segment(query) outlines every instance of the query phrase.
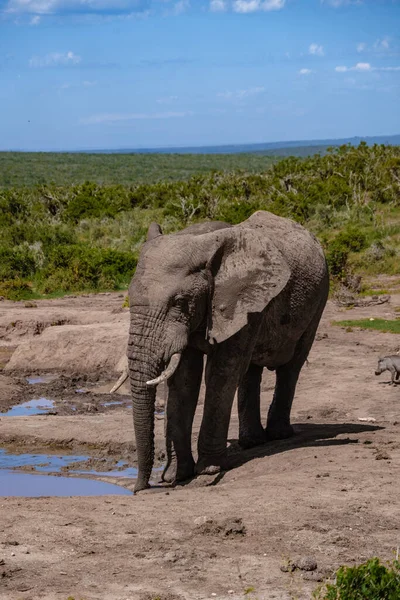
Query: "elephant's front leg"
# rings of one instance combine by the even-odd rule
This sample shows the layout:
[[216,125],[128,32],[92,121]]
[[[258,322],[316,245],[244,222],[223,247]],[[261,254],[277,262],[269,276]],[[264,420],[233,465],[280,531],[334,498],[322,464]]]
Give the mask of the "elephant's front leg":
[[193,476],[194,472],[194,463],[191,446],[191,437],[193,420],[197,404],[203,369],[203,354],[197,350],[188,347],[183,353],[179,367],[175,374],[168,383],[169,389],[166,411],[166,425],[165,429],[167,454],[167,462],[162,479],[167,482],[183,481]]

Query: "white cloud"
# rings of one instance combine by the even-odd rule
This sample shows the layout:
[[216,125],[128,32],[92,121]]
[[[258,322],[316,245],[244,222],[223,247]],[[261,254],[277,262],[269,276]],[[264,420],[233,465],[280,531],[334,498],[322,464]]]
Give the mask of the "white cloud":
[[355,5],[359,5],[363,4],[363,0],[321,0],[321,3],[324,3],[329,5],[335,8],[338,8],[344,6],[353,4]]
[[227,4],[226,0],[211,0],[210,3],[210,10],[213,12],[224,12],[227,8]]
[[190,112],[165,112],[163,113],[106,113],[94,115],[81,119],[81,123],[86,125],[106,123],[112,123],[142,120],[158,120],[174,118],[182,118],[194,114]]
[[169,104],[175,102],[177,99],[178,101],[178,96],[176,96],[170,95],[172,96],[163,97],[158,99],[157,102],[159,104]]
[[174,4],[174,6],[173,11],[175,15],[178,15],[183,13],[190,8],[190,0],[180,0]]
[[65,53],[50,53],[46,55],[41,57],[37,56],[32,57],[29,62],[29,65],[34,68],[41,68],[59,66],[70,66],[79,64],[82,58],[71,51],[69,51]]
[[315,43],[311,43],[309,47],[309,54],[314,55],[320,56],[324,56],[324,50],[322,45],[319,45]]
[[99,13],[125,14],[130,12],[141,13],[147,9],[151,0],[9,0],[5,2],[5,12],[14,15],[30,14],[41,15],[46,15],[74,13],[86,14]]
[[239,100],[265,92],[265,87],[253,87],[251,88],[233,91],[227,91],[218,93],[217,96],[218,97],[230,100],[231,99],[239,99]]
[[74,88],[79,88],[81,87],[88,88],[96,86],[98,82],[96,81],[92,81],[86,80],[80,83],[71,83],[67,82],[60,85],[58,89],[63,90]]
[[369,63],[357,63],[354,67],[340,66],[335,67],[335,72],[343,72],[341,73],[352,71],[363,72],[380,71],[387,72],[400,71],[400,66],[382,67],[374,67]]
[[307,68],[303,68],[299,70],[299,74],[302,75],[308,75],[312,73],[312,70]]
[[367,44],[363,42],[357,44],[357,52],[360,53],[366,50],[367,48]]
[[384,52],[390,49],[390,38],[386,36],[382,39],[377,39],[373,45],[373,49],[377,52]]
[[362,62],[355,64],[354,70],[359,71],[369,71],[371,70],[371,66],[370,63],[360,63]]
[[39,24],[41,20],[41,17],[38,15],[36,15],[32,17],[30,21],[30,25],[35,26]]
[[283,9],[287,0],[235,0],[233,4],[233,10],[238,13],[250,13],[260,11],[266,11],[264,12]]

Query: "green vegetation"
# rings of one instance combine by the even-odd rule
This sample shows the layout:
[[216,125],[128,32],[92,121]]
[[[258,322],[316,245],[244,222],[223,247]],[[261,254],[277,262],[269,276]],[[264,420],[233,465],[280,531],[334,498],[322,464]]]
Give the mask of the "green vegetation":
[[239,169],[249,173],[263,171],[276,161],[277,157],[260,154],[119,154],[61,153],[0,152],[0,187],[17,187],[41,185],[51,182],[58,186],[67,186],[92,181],[102,185],[122,185],[127,186],[138,183],[153,183],[159,181],[176,181],[186,179],[193,175],[208,173],[212,171],[231,172]]
[[400,334],[400,319],[396,320],[372,319],[364,319],[360,320],[351,320],[337,321],[331,324],[335,325],[348,328],[345,330],[352,331],[353,327],[376,330],[383,332],[387,332],[395,334]]
[[[27,180],[35,181],[36,175],[29,174],[31,157],[43,156],[43,175],[51,179],[64,174],[67,181],[75,180],[78,172],[87,174],[89,163],[96,181],[87,181],[65,185],[44,182],[29,186],[0,188],[0,295],[13,299],[27,299],[41,294],[52,295],[70,292],[122,289],[127,286],[135,268],[139,250],[151,221],[159,221],[165,233],[176,231],[193,222],[204,220],[222,220],[235,224],[241,222],[257,210],[264,209],[300,222],[315,233],[325,247],[332,277],[338,281],[345,280],[352,271],[373,274],[381,272],[397,273],[400,239],[400,147],[361,145],[357,147],[347,146],[331,149],[323,156],[318,155],[306,159],[291,157],[272,163],[258,155],[252,164],[253,155],[228,155],[223,157],[225,169],[242,167],[241,171],[215,171],[220,157],[213,155],[108,155],[7,155],[19,163],[25,156]],[[100,184],[100,177],[108,181],[114,159],[116,184]],[[138,175],[138,165],[143,166],[143,182],[132,183]],[[137,167],[126,184],[130,164]],[[186,177],[191,169],[208,171]],[[51,160],[59,161],[55,170],[51,168]],[[181,180],[172,181],[178,174]],[[3,169],[3,181],[7,171]]]
[[352,567],[343,566],[336,572],[336,579],[334,584],[328,584],[314,593],[314,598],[321,600],[398,600],[400,597],[400,564],[397,560],[387,566],[381,564],[378,558],[374,558],[361,565]]

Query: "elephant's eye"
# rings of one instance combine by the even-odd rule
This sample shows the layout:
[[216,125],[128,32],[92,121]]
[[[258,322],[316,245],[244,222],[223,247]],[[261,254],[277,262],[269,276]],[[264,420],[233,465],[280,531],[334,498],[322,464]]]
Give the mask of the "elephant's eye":
[[186,310],[188,307],[188,299],[182,295],[178,295],[174,298],[173,305],[181,310]]

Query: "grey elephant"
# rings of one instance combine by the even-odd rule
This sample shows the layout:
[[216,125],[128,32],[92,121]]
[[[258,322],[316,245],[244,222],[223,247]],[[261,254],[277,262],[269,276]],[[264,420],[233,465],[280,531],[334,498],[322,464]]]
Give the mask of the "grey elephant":
[[[162,479],[167,482],[184,481],[196,474],[216,472],[226,466],[227,436],[234,395],[238,389],[239,442],[244,448],[291,436],[290,411],[299,374],[310,350],[328,296],[329,280],[326,261],[321,246],[312,234],[295,222],[260,210],[236,227],[219,221],[193,225],[176,234],[163,235],[159,226],[154,223],[150,226],[129,291],[130,309],[130,331],[127,351],[138,462],[138,476],[135,492],[148,487],[154,459],[154,420],[155,386],[168,379],[168,397],[166,413],[166,435],[167,463]],[[260,418],[260,386],[264,367],[276,371],[276,385],[265,431]],[[203,417],[198,440],[198,460],[195,466],[191,445],[192,426],[202,378],[204,355],[207,355],[205,371],[206,392]]]

